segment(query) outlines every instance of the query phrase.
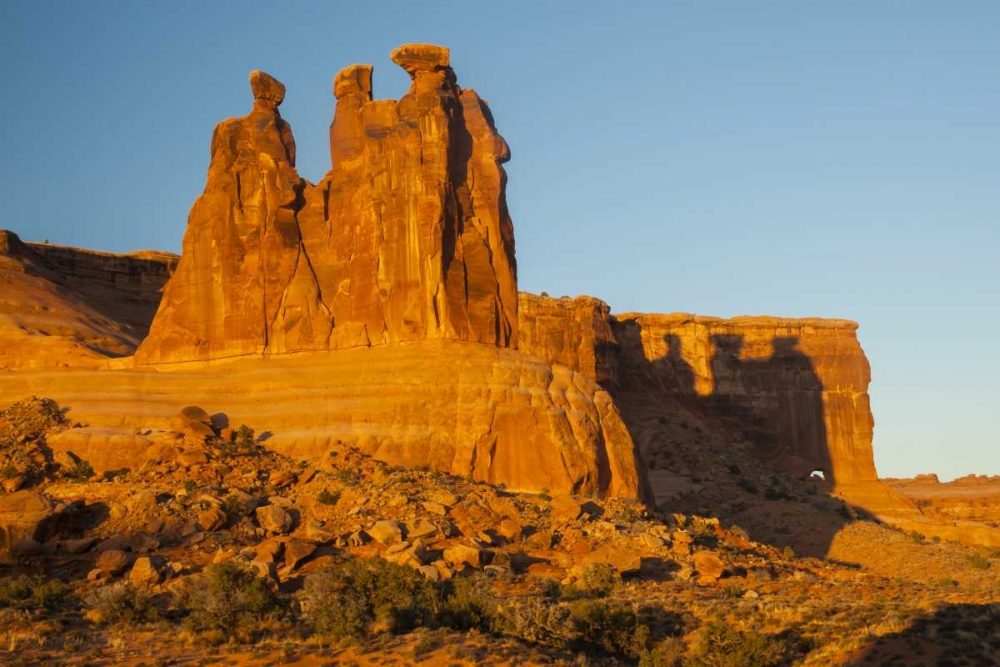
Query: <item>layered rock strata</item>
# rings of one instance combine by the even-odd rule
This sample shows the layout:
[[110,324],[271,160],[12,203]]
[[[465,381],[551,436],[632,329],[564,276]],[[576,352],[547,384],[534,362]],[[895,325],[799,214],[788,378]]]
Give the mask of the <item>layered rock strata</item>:
[[332,443],[352,444],[386,462],[412,467],[428,467],[516,489],[599,497],[647,497],[642,472],[630,437],[610,396],[584,375],[506,349],[457,341],[429,340],[403,345],[358,348],[330,353],[230,360],[226,363],[160,370],[145,368],[0,374],[0,406],[29,394],[49,396],[70,409],[68,417],[89,426],[65,431],[51,443],[55,451],[71,451],[105,469],[134,466],[150,457],[156,434],[139,435],[138,431],[173,428],[177,413],[191,403],[226,415],[231,427],[243,423],[270,434],[265,446],[302,458],[324,457]]
[[163,363],[380,345],[397,342],[441,338],[517,347],[517,301],[513,230],[505,200],[505,177],[501,164],[510,157],[505,141],[497,134],[487,105],[472,91],[459,88],[444,47],[417,44],[400,47],[390,57],[411,75],[411,89],[399,100],[371,100],[371,66],[357,65],[346,68],[335,77],[336,112],[330,131],[332,170],[313,187],[295,172],[295,145],[290,128],[277,111],[285,95],[284,85],[261,71],[250,74],[255,104],[249,116],[225,121],[215,128],[207,185],[190,213],[179,269],[166,290],[149,335],[135,356],[140,363]]

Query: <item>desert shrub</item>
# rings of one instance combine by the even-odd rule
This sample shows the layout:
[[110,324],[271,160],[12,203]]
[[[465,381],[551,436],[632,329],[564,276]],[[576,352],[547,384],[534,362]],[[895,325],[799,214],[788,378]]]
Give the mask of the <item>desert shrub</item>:
[[146,592],[125,582],[121,582],[96,589],[84,598],[84,604],[88,609],[87,618],[97,623],[114,625],[119,624],[135,625],[154,621],[159,618],[159,613]]
[[9,608],[40,610],[50,610],[59,605],[67,596],[67,588],[61,581],[37,576],[18,575],[0,578],[0,608]]
[[699,632],[698,643],[691,664],[697,667],[772,667],[780,664],[785,657],[786,649],[784,642],[774,637],[753,631],[741,631],[718,619],[706,625]]
[[682,667],[685,661],[686,647],[682,639],[676,638],[668,638],[649,648],[641,650],[638,657],[638,667]]
[[737,483],[740,488],[746,492],[751,494],[755,494],[758,492],[758,488],[756,484],[748,478],[744,477],[740,477]]
[[586,597],[608,597],[621,582],[621,577],[616,568],[608,563],[593,563],[584,567],[577,582],[562,589],[562,596],[568,599],[576,599]]
[[797,556],[794,550],[791,546],[785,546],[782,551],[783,557],[790,560],[796,558]]
[[79,459],[71,468],[64,470],[64,474],[71,479],[82,481],[90,479],[95,473],[95,472],[91,465],[87,462]]
[[247,508],[243,500],[237,495],[230,493],[223,500],[221,509],[232,519],[243,516],[247,512]]
[[489,631],[498,606],[498,600],[490,591],[490,582],[482,575],[469,577],[456,577],[444,585],[444,598],[438,614],[438,622],[443,626],[462,631],[474,629]]
[[631,605],[616,604],[601,600],[586,599],[575,602],[570,605],[569,623],[572,633],[569,645],[584,646],[594,646],[612,654],[637,656],[644,647],[637,645],[648,641],[648,628],[639,624],[637,616]]
[[376,558],[330,564],[307,577],[304,596],[306,613],[318,633],[334,639],[350,637],[357,639],[382,631],[403,632],[418,627],[432,624],[439,607],[438,592],[435,585],[414,569]]
[[236,441],[242,444],[252,444],[255,440],[255,430],[245,424],[241,424],[235,432],[235,437]]
[[970,565],[975,569],[984,570],[991,568],[989,560],[979,553],[974,553],[969,558]]
[[325,488],[317,495],[316,499],[318,503],[328,505],[335,505],[339,499],[339,494],[332,492]]
[[190,612],[186,620],[188,627],[198,632],[214,634],[220,637],[234,637],[242,641],[251,641],[261,622],[279,615],[283,609],[282,600],[272,589],[268,583],[247,567],[232,561],[210,566],[202,576],[198,585],[193,586],[184,597],[183,604]]

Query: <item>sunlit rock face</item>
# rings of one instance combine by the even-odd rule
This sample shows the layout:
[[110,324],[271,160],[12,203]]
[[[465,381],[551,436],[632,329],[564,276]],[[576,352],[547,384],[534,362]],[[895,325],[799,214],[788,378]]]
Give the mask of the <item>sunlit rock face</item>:
[[609,305],[597,298],[586,296],[556,298],[522,292],[519,299],[519,344],[522,352],[575,370],[606,387],[617,387],[619,380],[619,346],[611,327],[611,319]]
[[149,336],[135,355],[142,364],[357,347],[426,339],[452,339],[517,347],[517,294],[513,231],[505,200],[505,175],[501,166],[509,157],[507,145],[497,133],[487,106],[474,91],[460,89],[444,47],[416,44],[397,48],[390,57],[411,75],[411,89],[399,100],[371,100],[371,66],[354,65],[340,72],[333,83],[337,109],[330,130],[332,170],[315,186],[302,179],[295,170],[295,145],[290,128],[277,111],[285,95],[284,85],[261,71],[250,75],[255,104],[249,116],[225,121],[215,128],[207,185],[190,213],[180,266],[167,288]]

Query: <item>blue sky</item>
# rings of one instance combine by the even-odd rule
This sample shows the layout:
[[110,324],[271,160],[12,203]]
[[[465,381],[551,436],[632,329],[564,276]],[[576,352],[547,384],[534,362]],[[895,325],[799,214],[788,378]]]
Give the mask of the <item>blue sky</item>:
[[119,251],[150,247],[178,251],[189,207],[203,186],[212,127],[223,118],[245,114],[251,105],[246,74],[257,67],[275,75],[289,87],[282,113],[296,132],[300,174],[315,182],[329,169],[327,131],[333,113],[332,76],[355,61],[375,64],[375,96],[396,98],[406,90],[407,76],[387,60],[390,49],[404,42],[425,41],[448,45],[460,83],[487,98],[512,152],[508,196],[515,225],[521,289],[603,297],[617,311],[843,317],[860,321],[860,339],[872,362],[876,461],[882,475],[1000,473],[1000,357],[993,343],[1000,328],[1000,45],[1000,3],[984,2],[745,2],[379,2],[98,2],[0,3],[0,149],[0,198],[5,204],[0,223],[26,238]]

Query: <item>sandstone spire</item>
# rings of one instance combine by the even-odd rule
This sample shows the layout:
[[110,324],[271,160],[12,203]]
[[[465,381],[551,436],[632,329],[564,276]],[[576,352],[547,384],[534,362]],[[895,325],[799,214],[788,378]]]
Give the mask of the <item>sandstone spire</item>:
[[250,81],[255,101],[249,116],[224,121],[216,128],[206,188],[191,210],[179,269],[168,286],[150,334],[136,355],[140,363],[204,360],[237,355],[345,348],[433,338],[446,338],[517,347],[517,296],[513,230],[505,200],[505,175],[501,165],[510,157],[507,145],[497,133],[487,106],[473,91],[459,89],[446,47],[414,43],[394,50],[391,58],[413,78],[410,90],[399,101],[371,99],[371,65],[351,65],[334,77],[336,112],[330,129],[331,171],[314,187],[295,172],[295,143],[290,129],[278,112],[286,87],[265,72],[251,72]]

